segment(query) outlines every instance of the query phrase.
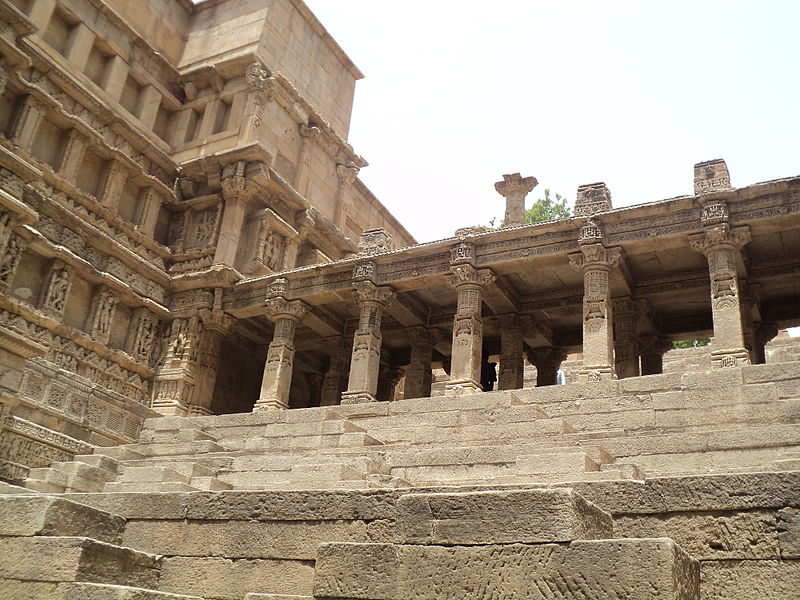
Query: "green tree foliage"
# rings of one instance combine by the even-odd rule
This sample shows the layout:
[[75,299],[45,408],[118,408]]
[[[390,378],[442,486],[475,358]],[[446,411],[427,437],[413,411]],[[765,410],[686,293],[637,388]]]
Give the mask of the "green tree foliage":
[[678,349],[690,348],[694,347],[707,346],[711,341],[711,337],[696,339],[682,340],[673,342],[673,348]]
[[[567,199],[556,193],[555,198],[551,197],[551,193],[550,189],[544,189],[544,198],[540,198],[525,212],[527,224],[569,218],[571,215],[571,210],[567,203]],[[489,222],[489,227],[495,227],[496,217]],[[503,227],[505,222],[501,222],[499,227]]]
[[551,194],[550,189],[545,189],[543,198],[538,199],[530,208],[526,210],[526,219],[527,223],[532,223],[569,218],[571,215],[571,210],[567,205],[567,199],[556,193],[555,198],[551,198]]

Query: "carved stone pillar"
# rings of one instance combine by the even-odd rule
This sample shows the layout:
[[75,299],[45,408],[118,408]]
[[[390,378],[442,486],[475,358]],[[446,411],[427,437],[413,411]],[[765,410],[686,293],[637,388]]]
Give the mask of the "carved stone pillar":
[[113,316],[118,300],[116,294],[110,289],[104,286],[99,286],[95,289],[86,326],[87,333],[94,339],[104,344],[108,344]]
[[495,188],[497,192],[506,198],[506,207],[504,219],[504,227],[524,225],[526,221],[525,216],[525,198],[539,182],[535,177],[523,177],[518,173],[503,175],[504,180],[500,182],[495,183]]
[[360,309],[359,324],[354,337],[348,387],[342,396],[342,404],[351,404],[375,402],[378,383],[382,337],[381,332],[381,324],[382,312],[386,304],[394,296],[390,287],[376,285],[370,281],[356,281],[354,283],[356,298]]
[[405,385],[404,392],[405,398],[413,398],[430,397],[432,382],[432,357],[435,334],[426,327],[411,327],[408,331],[411,338],[411,348],[409,365],[405,372]]
[[705,228],[703,233],[691,235],[690,240],[693,249],[706,255],[708,261],[711,284],[711,301],[714,330],[711,356],[714,367],[726,367],[751,363],[745,343],[741,301],[737,271],[737,259],[741,260],[739,249],[751,239],[748,226],[732,228],[725,221]]
[[335,198],[333,219],[335,224],[341,229],[344,224],[344,197],[347,191],[354,182],[359,172],[359,168],[352,165],[339,164],[336,169],[338,180],[338,184]]
[[303,196],[307,196],[308,167],[314,142],[319,136],[321,132],[321,128],[314,126],[309,126],[304,123],[300,124],[299,132],[301,137],[295,173],[295,177],[293,183],[293,187]]
[[166,416],[182,416],[187,414],[191,403],[195,383],[197,346],[202,332],[202,324],[198,315],[190,318],[181,318],[173,320],[164,333],[164,349],[155,375],[153,398],[151,405],[153,409]]
[[772,339],[776,337],[779,331],[778,327],[773,323],[760,323],[755,328],[755,347],[754,345],[755,364],[766,364],[767,360],[766,353],[766,346]]
[[514,313],[500,316],[501,350],[498,383],[498,390],[522,389],[524,376],[524,361],[523,352],[524,348],[523,333],[520,317]]
[[672,348],[672,341],[655,335],[643,335],[638,338],[641,366],[641,375],[650,375],[663,373],[663,354]]
[[234,318],[226,314],[218,308],[213,310],[204,309],[199,313],[203,326],[197,344],[195,355],[195,374],[193,390],[187,408],[187,415],[210,415],[214,397],[214,393],[219,364],[222,354],[222,347],[224,339],[235,322]]
[[63,262],[56,260],[52,264],[45,288],[44,287],[40,308],[44,311],[60,318],[63,316],[67,298],[71,285],[71,277],[70,272]]
[[213,264],[220,264],[234,267],[248,202],[246,192],[245,161],[239,161],[226,166],[223,170],[221,183],[223,199],[225,203],[222,221]]
[[348,361],[350,353],[341,336],[336,336],[325,340],[329,355],[329,364],[323,380],[322,387],[320,405],[325,406],[338,405],[347,384],[347,377]]
[[272,85],[274,79],[264,65],[259,62],[254,62],[247,67],[245,76],[249,89],[248,95],[244,110],[245,120],[242,132],[243,141],[248,142],[258,139],[263,117],[263,111],[272,94]]
[[0,256],[0,289],[8,289],[13,279],[23,252],[27,245],[26,240],[14,234],[10,234],[8,241],[5,245]]
[[9,76],[9,72],[4,62],[0,61],[0,96],[5,92],[5,90]]
[[612,307],[609,284],[611,270],[618,265],[622,258],[622,249],[618,247],[606,248],[601,242],[587,243],[596,240],[602,239],[602,234],[596,224],[590,221],[583,228],[581,238],[581,251],[569,255],[571,266],[583,273],[584,283],[583,314],[583,346],[584,362],[578,374],[581,381],[597,381],[615,378],[613,354]]
[[452,345],[450,378],[445,387],[445,395],[458,395],[465,392],[482,391],[480,383],[481,373],[483,333],[483,324],[481,315],[483,290],[494,280],[494,275],[490,269],[477,269],[469,264],[451,265],[452,274],[448,276],[448,283],[457,290],[457,309],[454,319]]
[[140,201],[141,207],[141,215],[137,228],[144,234],[150,237],[153,237],[162,203],[162,197],[152,188],[147,188],[142,193]]
[[537,371],[537,381],[536,386],[539,387],[557,384],[557,373],[561,364],[566,358],[567,354],[561,348],[547,347],[538,347],[528,353],[528,361],[536,367]]
[[304,317],[308,310],[307,306],[300,300],[289,301],[282,297],[274,297],[267,301],[267,315],[275,324],[273,341],[269,345],[259,397],[252,412],[274,409],[285,409],[289,407],[289,399],[295,350],[294,345],[294,335],[297,323]]
[[617,377],[622,378],[639,376],[640,372],[637,328],[638,326],[639,314],[633,299],[629,297],[613,299],[613,317],[615,370]]
[[87,146],[87,138],[75,129],[71,129],[67,134],[64,141],[62,154],[56,169],[62,176],[70,181],[74,181],[76,177]]
[[379,373],[378,388],[376,394],[377,401],[382,402],[386,402],[394,400],[397,385],[404,375],[403,369],[386,365],[380,368]]
[[17,144],[30,153],[33,142],[46,109],[44,105],[32,96],[27,96],[23,101],[17,112],[9,137]]

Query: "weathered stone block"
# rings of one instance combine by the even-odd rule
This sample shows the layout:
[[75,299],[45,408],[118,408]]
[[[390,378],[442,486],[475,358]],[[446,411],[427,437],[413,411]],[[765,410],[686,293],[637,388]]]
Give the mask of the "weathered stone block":
[[30,496],[14,495],[12,496],[0,496],[0,535],[9,536],[89,536],[100,541],[115,543],[120,541],[126,521],[121,517],[93,508],[58,498],[43,496]]
[[792,507],[788,507],[782,509],[777,512],[777,519],[778,541],[780,549],[780,554],[783,559],[800,559],[800,508]]
[[569,489],[539,489],[502,492],[474,492],[446,494],[409,494],[399,497],[397,506],[396,536],[398,543],[447,545],[562,542],[584,539],[605,538],[611,536],[612,524],[610,516]]
[[701,574],[701,599],[706,600],[751,600],[755,598],[762,600],[794,600],[799,597],[800,583],[800,561],[745,560],[737,561],[710,561],[702,563]]
[[699,596],[699,565],[669,539],[624,540],[577,541],[569,544],[461,546],[452,547],[369,544],[327,544],[320,548],[314,591],[315,597],[379,600],[397,600],[410,598],[425,600],[491,598],[538,599],[545,597],[575,600],[601,598],[605,600],[644,599],[697,600]]

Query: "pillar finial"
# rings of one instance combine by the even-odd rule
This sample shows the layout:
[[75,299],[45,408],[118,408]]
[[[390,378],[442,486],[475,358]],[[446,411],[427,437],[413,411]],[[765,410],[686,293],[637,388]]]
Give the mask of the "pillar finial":
[[504,227],[518,226],[525,224],[525,198],[539,182],[535,177],[522,177],[520,173],[503,174],[503,181],[495,183],[495,190],[500,194],[506,198],[506,208],[504,220]]

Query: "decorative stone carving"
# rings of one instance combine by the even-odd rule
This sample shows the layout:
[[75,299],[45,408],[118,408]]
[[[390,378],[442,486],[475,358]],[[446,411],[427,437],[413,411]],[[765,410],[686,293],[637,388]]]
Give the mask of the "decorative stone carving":
[[729,172],[725,161],[721,159],[710,160],[712,161],[701,162],[694,165],[694,191],[695,195],[699,195],[714,192],[730,190],[731,189]]
[[282,297],[268,298],[265,305],[266,314],[275,324],[273,339],[269,346],[265,363],[260,394],[254,408],[254,412],[272,409],[283,409],[288,408],[288,404],[294,357],[294,336],[297,323],[308,313],[308,307],[302,301],[289,301]]
[[714,327],[711,356],[713,365],[717,367],[733,366],[750,363],[749,353],[747,352],[737,269],[737,262],[741,261],[740,250],[750,239],[749,227],[745,226],[732,228],[725,222],[705,228],[703,233],[691,235],[689,241],[693,249],[706,255],[709,267],[712,312]]
[[140,308],[135,311],[131,321],[128,351],[131,355],[148,364],[152,353],[158,326],[158,319],[147,308]]
[[93,297],[87,324],[87,329],[90,336],[100,342],[106,344],[108,343],[114,313],[118,300],[116,294],[110,289],[104,286],[98,286]]
[[353,280],[357,281],[362,280],[370,280],[374,282],[376,275],[376,263],[373,261],[365,261],[355,264],[353,271]]
[[457,290],[457,309],[454,317],[450,377],[445,389],[445,395],[456,395],[471,391],[483,391],[480,384],[481,372],[483,333],[483,323],[481,315],[482,303],[482,291],[496,278],[490,269],[475,269],[471,264],[457,264],[451,266],[451,273],[447,278],[449,285]]
[[574,211],[574,217],[586,217],[594,215],[600,212],[607,211],[612,209],[611,197],[610,192],[604,183],[600,182],[579,186],[577,193]]
[[572,267],[582,272],[584,277],[583,318],[583,339],[584,363],[578,373],[582,381],[595,381],[616,378],[613,363],[613,350],[612,311],[609,286],[610,271],[619,264],[623,257],[622,249],[618,247],[608,248],[599,243],[581,245],[581,252],[568,255]]
[[64,264],[57,260],[53,265],[46,286],[41,304],[42,309],[62,316],[71,284],[70,273]]
[[358,254],[372,255],[393,250],[394,246],[392,238],[381,228],[365,230],[361,235],[358,244]]
[[4,64],[0,62],[0,95],[2,95],[5,91],[8,79],[8,72]]
[[451,264],[464,263],[470,263],[475,259],[474,248],[474,244],[461,241],[451,252]]
[[523,177],[518,173],[503,175],[504,180],[500,182],[495,183],[495,189],[498,193],[506,198],[506,207],[503,226],[506,227],[525,225],[525,199],[528,193],[530,193],[538,183],[535,177]]
[[23,252],[27,244],[25,240],[15,235],[11,235],[9,240],[0,256],[0,286],[10,286],[16,271]]
[[377,286],[369,281],[354,281],[353,285],[360,312],[358,327],[354,335],[350,372],[347,390],[342,395],[342,404],[351,404],[375,402],[378,382],[382,338],[381,333],[381,318],[384,307],[394,295],[393,290],[386,286]]

